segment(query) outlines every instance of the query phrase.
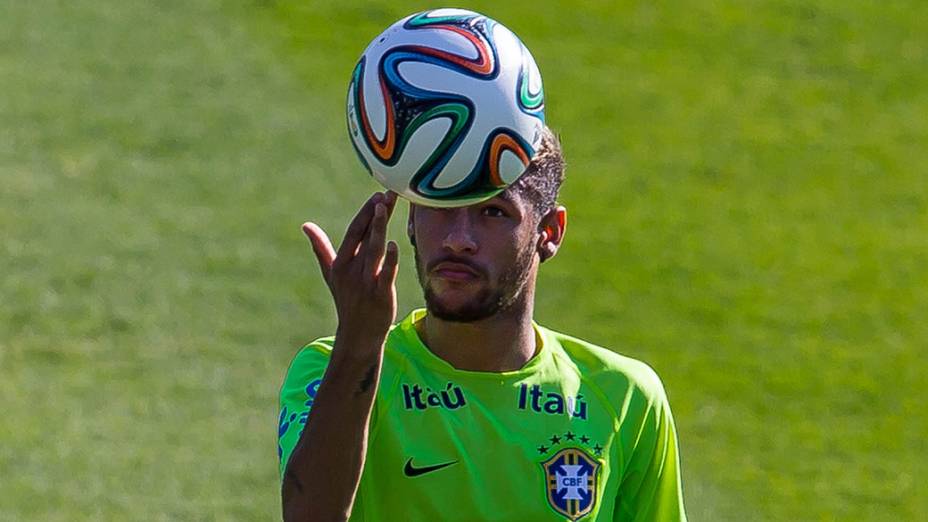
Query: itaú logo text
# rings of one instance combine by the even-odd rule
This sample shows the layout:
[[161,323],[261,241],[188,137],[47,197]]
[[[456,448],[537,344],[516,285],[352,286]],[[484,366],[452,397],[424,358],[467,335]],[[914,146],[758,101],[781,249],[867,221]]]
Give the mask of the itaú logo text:
[[434,391],[428,387],[424,388],[416,384],[411,385],[403,383],[402,387],[405,410],[423,410],[431,408],[442,408],[450,410],[454,410],[466,405],[466,400],[463,391],[460,386],[448,382],[444,388],[438,391]]
[[518,409],[523,410],[529,409],[535,412],[555,415],[562,414],[583,420],[587,420],[587,403],[583,399],[583,394],[565,397],[556,392],[544,392],[539,385],[532,385],[522,384],[519,389],[518,402]]

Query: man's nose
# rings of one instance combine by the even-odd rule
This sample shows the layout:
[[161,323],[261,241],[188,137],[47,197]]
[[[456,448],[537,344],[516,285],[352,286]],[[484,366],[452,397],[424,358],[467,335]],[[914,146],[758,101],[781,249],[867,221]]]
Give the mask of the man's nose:
[[449,223],[449,229],[446,234],[442,244],[443,248],[447,249],[455,253],[463,253],[472,254],[477,251],[477,243],[474,237],[472,224],[468,212],[464,209],[451,209],[452,217]]

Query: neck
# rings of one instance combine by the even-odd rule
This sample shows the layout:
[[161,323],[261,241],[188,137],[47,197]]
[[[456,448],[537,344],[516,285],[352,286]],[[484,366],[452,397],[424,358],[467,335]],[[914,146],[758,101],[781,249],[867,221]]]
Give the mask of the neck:
[[522,368],[536,353],[536,335],[532,325],[533,295],[523,295],[521,300],[509,308],[483,320],[466,323],[445,321],[428,314],[417,325],[417,330],[425,345],[437,356],[459,370],[491,372],[513,371]]

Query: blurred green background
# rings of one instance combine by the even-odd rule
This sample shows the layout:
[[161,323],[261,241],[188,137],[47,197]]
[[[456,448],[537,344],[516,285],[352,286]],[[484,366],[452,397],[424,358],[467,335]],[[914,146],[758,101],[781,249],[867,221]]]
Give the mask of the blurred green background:
[[[928,335],[928,2],[887,0],[614,2],[610,1],[469,2],[516,31],[533,51],[545,79],[548,122],[562,138],[570,169],[561,197],[571,216],[565,249],[542,269],[537,313],[539,322],[645,360],[661,373],[677,417],[687,504],[691,521],[928,520],[928,411],[924,389]],[[434,5],[411,2],[5,0],[0,9],[0,520],[269,520],[279,517],[276,441],[276,394],[288,363],[303,341],[333,332],[334,310],[298,224],[313,218],[338,238],[354,209],[375,187],[354,156],[344,126],[344,95],[350,71],[367,42],[396,18]],[[403,230],[404,210],[390,228],[401,244],[400,314],[421,303]]]

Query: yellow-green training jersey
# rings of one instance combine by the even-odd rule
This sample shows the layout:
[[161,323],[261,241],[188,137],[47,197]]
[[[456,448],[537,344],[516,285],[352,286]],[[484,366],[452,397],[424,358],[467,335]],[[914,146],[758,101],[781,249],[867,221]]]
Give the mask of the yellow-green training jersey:
[[[534,324],[539,346],[533,358],[520,370],[494,373],[457,370],[428,350],[418,336],[414,323],[424,317],[425,310],[415,310],[387,334],[381,378],[372,412],[367,454],[351,521],[546,521],[569,520],[598,521],[685,521],[675,426],[661,380],[646,364]],[[330,357],[334,337],[311,342],[296,355],[283,382],[278,430],[281,476],[301,434]],[[326,470],[319,470],[316,480],[326,481]]]

